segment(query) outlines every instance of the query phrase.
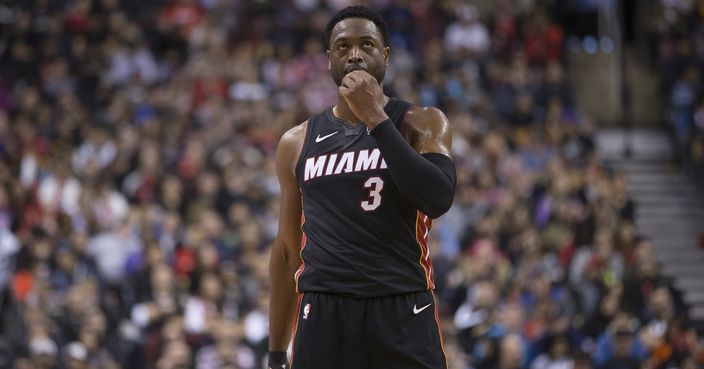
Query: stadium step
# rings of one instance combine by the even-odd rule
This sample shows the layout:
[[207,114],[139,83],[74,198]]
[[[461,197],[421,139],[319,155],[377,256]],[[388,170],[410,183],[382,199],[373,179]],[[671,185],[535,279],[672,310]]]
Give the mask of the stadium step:
[[687,303],[692,304],[704,304],[704,291],[698,291],[694,292],[690,291],[687,291],[684,295],[684,299]]
[[704,321],[704,307],[695,307],[690,309],[690,315],[691,319],[697,322],[699,322],[700,326]]
[[[655,249],[655,255],[662,267],[662,272],[673,278],[675,284],[683,293],[684,299],[690,307],[690,317],[697,328],[704,329],[704,249],[699,247],[700,238],[704,231],[704,200],[692,182],[672,160],[674,150],[667,135],[663,132],[656,129],[638,129],[628,132],[617,129],[606,129],[597,133],[597,147],[600,155],[607,160],[607,165],[626,174],[628,182],[628,194],[636,203],[635,221],[638,232],[652,239]],[[625,158],[623,146],[630,141],[631,147],[631,156]]]
[[683,277],[675,281],[675,285],[680,288],[684,289],[688,288],[692,288],[699,289],[699,288],[704,289],[704,279],[699,278],[695,277]]
[[665,263],[665,262],[669,264],[675,263],[679,264],[696,263],[700,265],[704,265],[704,253],[697,252],[695,251],[689,252],[685,249],[680,252],[676,252],[679,250],[674,250],[675,252],[670,252],[666,253],[656,252],[656,255],[659,261]]
[[[668,136],[659,129],[642,128],[627,130],[620,128],[605,128],[598,131],[596,137],[597,149],[601,157],[609,160],[608,165],[611,166],[618,165],[627,166],[636,165],[643,166],[651,164],[668,167],[673,164],[668,160],[674,157],[674,150]],[[631,153],[630,157],[624,157],[624,153],[629,144]]]

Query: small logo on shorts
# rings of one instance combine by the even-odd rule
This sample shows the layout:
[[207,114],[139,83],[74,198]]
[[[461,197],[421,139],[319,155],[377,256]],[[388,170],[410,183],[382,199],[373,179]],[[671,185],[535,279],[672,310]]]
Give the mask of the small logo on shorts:
[[310,304],[306,304],[304,308],[303,315],[303,319],[307,320],[310,312],[311,306]]

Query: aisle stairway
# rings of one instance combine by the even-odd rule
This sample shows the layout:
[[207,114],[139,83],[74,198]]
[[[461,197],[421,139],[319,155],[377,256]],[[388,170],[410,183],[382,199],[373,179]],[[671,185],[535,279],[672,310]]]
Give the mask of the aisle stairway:
[[690,315],[700,329],[704,328],[704,250],[699,245],[699,235],[704,232],[704,204],[702,192],[698,192],[692,183],[673,162],[673,150],[668,137],[663,131],[641,128],[633,131],[631,156],[627,158],[623,156],[624,131],[616,129],[604,129],[597,134],[597,142],[600,155],[613,167],[624,171],[628,177],[630,196],[637,202],[636,225],[639,233],[649,237],[654,241],[657,256],[666,274],[675,278],[675,284],[683,291],[685,300],[691,306]]

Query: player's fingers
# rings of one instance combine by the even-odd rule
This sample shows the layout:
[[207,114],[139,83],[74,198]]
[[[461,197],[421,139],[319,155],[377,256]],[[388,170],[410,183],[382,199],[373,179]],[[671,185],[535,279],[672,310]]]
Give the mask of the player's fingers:
[[371,76],[367,71],[363,70],[359,69],[361,70],[355,70],[348,74],[351,78],[352,78],[357,82],[363,81],[369,79]]
[[355,73],[359,71],[353,71],[349,73],[346,76],[350,82],[356,85],[357,84],[361,81],[360,76]]
[[348,75],[344,77],[342,81],[342,85],[348,88],[351,88],[355,86],[356,85],[356,81],[352,78]]
[[346,74],[344,78],[348,78],[351,82],[358,83],[363,80],[366,73],[365,71],[361,70],[355,70],[351,72],[347,74]]

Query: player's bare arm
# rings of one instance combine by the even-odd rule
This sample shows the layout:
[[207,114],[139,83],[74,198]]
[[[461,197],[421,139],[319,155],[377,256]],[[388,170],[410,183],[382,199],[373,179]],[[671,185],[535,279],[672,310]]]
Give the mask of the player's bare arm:
[[438,153],[451,157],[452,133],[449,122],[445,114],[438,109],[433,107],[415,107],[407,112],[404,120],[405,126],[405,133],[409,142],[415,150],[421,154],[430,153]]
[[270,351],[275,352],[286,351],[292,334],[297,298],[294,276],[296,270],[301,264],[299,249],[302,235],[300,227],[301,211],[301,195],[295,176],[295,165],[302,147],[306,130],[306,122],[287,131],[282,137],[276,152],[275,165],[281,191],[279,224],[278,233],[272,247],[270,262],[271,294],[270,299],[270,336],[269,341]]

